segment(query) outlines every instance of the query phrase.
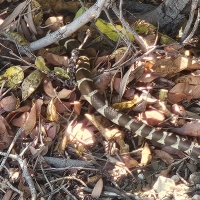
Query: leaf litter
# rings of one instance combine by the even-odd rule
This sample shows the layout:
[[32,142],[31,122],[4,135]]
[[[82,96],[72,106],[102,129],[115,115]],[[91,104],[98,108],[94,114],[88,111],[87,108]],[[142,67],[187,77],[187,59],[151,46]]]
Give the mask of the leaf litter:
[[[17,56],[8,63],[0,74],[1,93],[0,104],[0,153],[2,160],[0,165],[2,188],[0,195],[1,199],[37,199],[51,198],[56,199],[96,199],[166,199],[198,199],[200,177],[195,160],[188,158],[184,153],[169,146],[155,144],[155,141],[148,141],[121,127],[114,125],[109,121],[96,113],[75,88],[67,88],[66,80],[71,77],[67,72],[70,60],[70,52],[64,48],[65,41],[59,41],[56,43],[32,53],[35,60],[27,62],[24,57]],[[107,103],[119,110],[122,110],[143,123],[159,128],[163,128],[184,135],[186,139],[199,143],[199,97],[200,91],[199,71],[200,67],[198,59],[191,56],[192,51],[183,49],[179,50],[179,46],[173,45],[174,40],[167,36],[162,35],[158,44],[162,45],[163,52],[156,49],[148,55],[143,55],[135,49],[123,44],[119,46],[115,43],[115,51],[110,43],[118,41],[121,36],[134,42],[134,37],[119,24],[112,24],[107,20],[99,18],[95,21],[96,29],[92,23],[72,34],[72,38],[78,39],[81,44],[84,38],[83,30],[89,28],[93,31],[89,42],[85,42],[93,67],[92,75],[97,89],[107,99]],[[0,30],[8,29],[9,38],[21,46],[26,45],[44,36],[70,22],[81,14],[85,9],[78,10],[79,2],[53,1],[38,1],[18,3],[16,8],[1,21]],[[156,28],[140,21],[133,26],[149,45],[153,42]],[[62,14],[61,9],[69,10],[67,16]],[[91,3],[85,3],[88,8]]]

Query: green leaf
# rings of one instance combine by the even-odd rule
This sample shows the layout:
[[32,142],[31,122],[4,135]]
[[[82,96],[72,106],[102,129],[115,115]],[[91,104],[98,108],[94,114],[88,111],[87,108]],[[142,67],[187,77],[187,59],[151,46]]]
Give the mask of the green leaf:
[[36,70],[34,71],[25,78],[23,82],[21,87],[22,93],[22,101],[26,100],[37,88],[40,84],[42,80],[42,73],[38,70]]
[[56,74],[64,78],[70,79],[68,78],[70,78],[66,72],[67,71],[59,67],[54,67],[54,70],[55,74]]
[[74,20],[77,18],[87,10],[89,8],[83,7],[81,7],[77,12],[74,18]]
[[127,30],[123,29],[121,25],[117,25],[113,26],[112,24],[107,22],[107,21],[104,20],[99,18],[99,19],[96,20],[95,24],[99,30],[100,31],[104,34],[109,38],[115,42],[117,42],[119,37],[119,35],[116,31],[115,29],[116,29],[120,32],[127,37],[132,41],[134,40],[134,38],[132,34],[125,31]]
[[35,61],[35,63],[36,67],[42,71],[42,72],[46,73],[50,71],[50,70],[46,65],[45,61],[44,60],[41,56],[38,56]]

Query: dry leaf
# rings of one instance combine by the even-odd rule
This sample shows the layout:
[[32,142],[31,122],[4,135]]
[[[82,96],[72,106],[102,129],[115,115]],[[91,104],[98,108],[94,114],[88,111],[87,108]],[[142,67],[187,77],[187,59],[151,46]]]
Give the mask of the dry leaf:
[[194,120],[196,121],[192,121],[185,124],[182,127],[178,128],[174,128],[173,131],[182,135],[185,135],[199,137],[200,135],[200,121],[198,120]]
[[54,98],[57,96],[56,93],[55,87],[54,89],[52,83],[53,82],[46,80],[44,80],[43,84],[43,88],[45,92],[49,97]]
[[47,28],[52,31],[56,31],[57,30],[61,27],[64,26],[63,20],[63,16],[56,16],[58,17],[53,16],[51,17],[50,17],[45,21],[45,25],[49,27]]
[[101,177],[94,187],[91,195],[93,198],[99,198],[102,192],[103,188],[103,181]]
[[179,72],[183,70],[198,69],[200,68],[200,66],[197,61],[195,61],[189,58],[187,58],[183,56],[179,56],[178,58],[172,59],[170,56],[170,58],[158,60],[152,68],[152,69],[154,72],[158,72],[166,74],[173,74]]
[[174,94],[178,93],[182,93],[188,96],[190,96],[194,99],[196,99],[200,98],[200,85],[192,85],[185,83],[179,83],[177,84],[168,92]]
[[46,53],[45,56],[45,60],[46,58],[47,62],[56,66],[63,66],[68,67],[69,58],[66,56],[62,56],[51,53]]
[[25,131],[27,135],[35,126],[36,124],[36,104],[34,104],[31,109],[30,114],[29,112],[25,122],[23,126],[23,128]]
[[56,110],[55,103],[56,99],[51,99],[51,100],[48,105],[47,108],[47,112],[46,110],[47,114],[45,115],[47,115],[47,119],[50,121],[58,121],[59,116],[58,115]]
[[10,200],[12,195],[14,191],[12,189],[8,189],[4,195],[3,198],[3,200]]
[[70,102],[66,102],[60,101],[58,98],[55,103],[56,111],[61,114],[61,113],[70,112],[72,111],[70,110],[72,105],[71,104]]
[[139,119],[143,121],[145,123],[152,126],[157,126],[165,120],[165,118],[164,114],[157,110],[149,110],[151,111],[146,111],[140,114]]
[[20,182],[18,186],[18,189],[23,192],[23,195],[24,199],[27,199],[31,196],[30,189],[28,186],[24,186],[22,179],[21,177]]
[[13,94],[10,96],[5,97],[0,101],[0,105],[6,112],[10,112],[16,109],[17,105],[17,99]]
[[161,150],[154,150],[155,155],[160,158],[169,165],[171,165],[172,164],[174,160],[173,157],[166,152]]
[[59,91],[57,95],[59,99],[69,99],[71,94],[73,93],[73,90],[69,90],[65,88],[64,88],[60,91]]
[[168,93],[168,100],[172,103],[178,103],[182,101],[183,100],[187,100],[185,101],[190,102],[192,98],[192,96],[189,96],[185,94],[181,93]]
[[152,158],[151,151],[149,147],[148,143],[145,143],[145,146],[143,147],[142,154],[141,163],[139,163],[143,166],[147,165],[151,160]]
[[188,75],[184,75],[186,76],[182,76],[177,79],[176,78],[176,83],[186,83],[196,85],[200,85],[200,76]]
[[29,114],[29,112],[25,112],[17,118],[13,119],[11,122],[12,125],[18,127],[23,127],[26,120]]
[[120,156],[123,161],[125,165],[128,169],[133,168],[138,166],[140,164],[136,161],[138,160],[136,160],[129,155],[123,155],[125,156]]
[[21,13],[27,2],[25,1],[21,3],[14,9],[14,10],[4,21],[0,26],[0,30],[2,30],[8,26],[18,15],[19,17],[20,12]]
[[31,31],[35,34],[37,34],[37,31],[35,25],[33,21],[33,15],[30,3],[29,2],[27,16],[27,20],[26,21]]

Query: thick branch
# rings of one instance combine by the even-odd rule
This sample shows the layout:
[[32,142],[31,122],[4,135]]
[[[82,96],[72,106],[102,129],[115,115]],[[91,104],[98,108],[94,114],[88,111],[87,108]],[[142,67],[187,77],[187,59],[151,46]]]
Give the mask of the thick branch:
[[37,50],[41,48],[45,47],[53,43],[69,36],[80,28],[87,23],[93,19],[97,18],[101,12],[103,8],[107,8],[110,2],[109,0],[98,0],[97,3],[96,3],[87,10],[80,16],[72,22],[62,27],[56,31],[52,33],[49,34],[43,38],[29,44],[29,47],[31,51]]

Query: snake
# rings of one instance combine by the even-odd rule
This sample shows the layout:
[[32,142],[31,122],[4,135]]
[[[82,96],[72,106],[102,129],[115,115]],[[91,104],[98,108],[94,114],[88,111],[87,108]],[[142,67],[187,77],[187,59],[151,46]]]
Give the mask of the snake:
[[161,129],[159,130],[154,127],[148,125],[138,121],[132,117],[125,113],[119,111],[111,106],[107,105],[103,96],[99,93],[94,84],[92,78],[91,71],[91,67],[90,60],[86,54],[85,56],[82,52],[78,59],[76,65],[76,81],[78,88],[82,95],[88,103],[92,105],[96,110],[98,112],[106,118],[111,121],[115,124],[119,126],[123,127],[133,132],[137,135],[145,138],[151,141],[153,141],[166,146],[171,146],[172,148],[180,150],[185,153],[189,156],[195,159],[200,159],[200,145],[189,140],[184,137],[171,132],[168,132]]

